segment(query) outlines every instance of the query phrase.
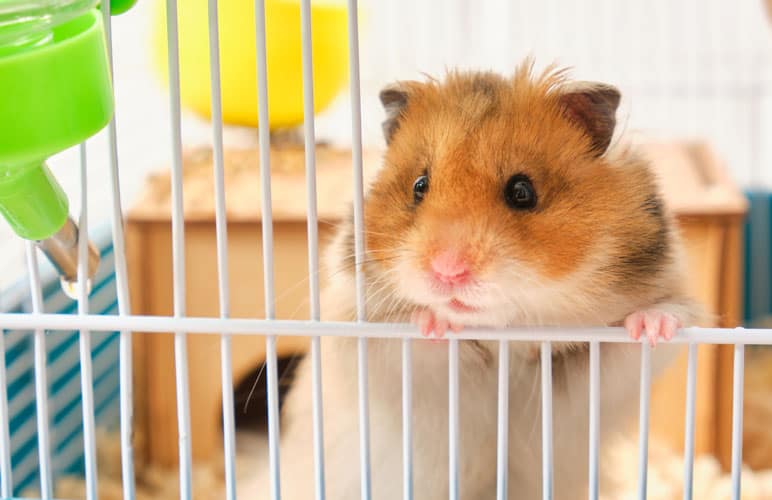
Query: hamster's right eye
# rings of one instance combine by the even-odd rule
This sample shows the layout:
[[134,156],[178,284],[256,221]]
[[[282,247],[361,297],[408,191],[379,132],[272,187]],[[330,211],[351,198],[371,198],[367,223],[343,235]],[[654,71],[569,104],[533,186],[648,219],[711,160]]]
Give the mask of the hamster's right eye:
[[414,202],[417,204],[422,201],[429,187],[429,180],[427,175],[420,175],[415,181],[413,185]]
[[537,196],[531,180],[525,174],[516,174],[509,179],[505,187],[504,194],[505,200],[509,207],[516,210],[529,210],[535,208],[537,201]]

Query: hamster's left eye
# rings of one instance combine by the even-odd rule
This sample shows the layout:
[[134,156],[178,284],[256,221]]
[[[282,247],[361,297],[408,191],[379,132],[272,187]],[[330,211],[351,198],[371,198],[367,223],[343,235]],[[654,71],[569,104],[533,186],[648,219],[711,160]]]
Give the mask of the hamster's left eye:
[[429,180],[427,175],[420,175],[415,181],[413,185],[414,202],[417,204],[422,201],[429,187]]
[[504,197],[507,204],[510,208],[517,210],[528,210],[534,208],[537,202],[537,195],[530,179],[525,174],[516,174],[507,181],[504,191]]

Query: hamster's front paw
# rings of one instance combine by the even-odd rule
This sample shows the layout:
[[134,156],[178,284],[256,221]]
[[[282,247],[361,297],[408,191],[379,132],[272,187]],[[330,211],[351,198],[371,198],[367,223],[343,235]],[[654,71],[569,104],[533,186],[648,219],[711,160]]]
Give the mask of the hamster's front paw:
[[682,326],[681,321],[674,315],[670,313],[655,309],[638,311],[627,316],[623,324],[631,337],[636,340],[640,339],[643,330],[644,330],[651,346],[654,347],[659,339],[669,340],[673,338],[678,328]]
[[414,312],[412,316],[412,322],[418,325],[423,336],[428,337],[442,338],[449,329],[455,332],[460,332],[464,325],[452,323],[445,319],[439,318],[431,309],[425,308]]

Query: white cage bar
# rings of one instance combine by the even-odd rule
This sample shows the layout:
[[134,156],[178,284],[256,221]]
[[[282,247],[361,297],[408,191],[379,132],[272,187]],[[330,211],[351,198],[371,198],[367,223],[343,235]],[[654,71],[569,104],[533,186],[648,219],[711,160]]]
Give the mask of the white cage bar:
[[[133,399],[132,338],[129,330],[121,330],[119,334],[119,398],[122,486],[124,498],[132,500],[135,496],[134,459],[132,436],[133,436]],[[116,119],[113,115],[108,125],[108,137],[111,198],[111,226],[113,245],[116,287],[119,315],[126,316],[131,314],[125,248],[118,159]],[[105,1],[102,7],[111,77],[114,74],[111,5]]]
[[639,429],[639,443],[638,448],[639,452],[638,463],[638,496],[639,500],[646,500],[647,496],[648,462],[648,438],[649,430],[651,370],[651,347],[647,339],[644,336],[641,345],[640,390],[639,417],[638,421]]
[[[86,487],[86,496],[88,500],[96,500],[98,496],[96,436],[96,430],[94,404],[91,335],[91,330],[84,326],[80,329],[79,340],[80,363],[81,369],[81,387]],[[88,315],[90,286],[88,275],[88,238],[79,238],[78,245],[77,292],[78,316]],[[85,142],[80,145],[80,164],[81,210],[79,221],[79,230],[88,235],[88,193],[87,170],[87,151]]]
[[403,500],[412,500],[413,496],[412,443],[412,350],[411,339],[406,338],[402,340],[402,422],[403,444]]
[[449,500],[459,500],[459,484],[460,480],[459,473],[459,374],[459,363],[458,340],[454,338],[448,341],[448,401],[449,405],[448,412],[448,436],[449,444],[448,449],[449,465],[448,463],[449,493]]
[[684,500],[691,500],[693,495],[693,482],[695,419],[696,397],[697,361],[697,344],[689,344],[688,349],[687,372],[685,431],[684,458]]
[[588,496],[590,500],[597,500],[599,495],[599,458],[600,436],[600,345],[598,341],[590,342],[589,361],[590,365],[589,376],[589,396],[590,400],[589,415],[589,476],[588,481],[589,487]]
[[553,450],[552,417],[552,349],[550,341],[543,341],[541,344],[541,397],[542,403],[541,408],[542,422],[542,498],[545,500],[551,500],[553,497]]
[[[219,20],[217,0],[208,0],[208,21],[212,130],[214,183],[215,199],[216,240],[219,308],[221,318],[228,318],[230,314],[230,291],[225,188],[223,130],[220,66]],[[227,500],[236,500],[236,477],[235,456],[236,452],[233,379],[231,336],[223,333],[220,340],[223,429],[223,446],[225,477],[225,496]]]
[[498,375],[498,405],[497,420],[498,424],[497,433],[497,500],[506,500],[508,496],[507,487],[508,489],[508,460],[509,446],[508,437],[509,415],[509,355],[510,349],[509,342],[503,340],[499,342]]
[[[265,20],[265,0],[256,0],[255,5],[258,91],[258,107],[259,123],[263,124],[259,129],[260,167],[262,198],[262,229],[265,311],[266,321],[275,319],[275,301],[273,247],[273,225],[271,201],[270,150],[270,136],[268,126],[268,99]],[[276,336],[269,333],[266,337],[266,373],[268,408],[269,463],[271,477],[270,491],[272,500],[279,500],[281,496],[280,489],[279,428],[278,391]]]
[[[316,146],[313,75],[311,0],[301,0],[301,30],[303,50],[302,55],[304,113],[304,138],[307,202],[308,275],[309,282],[310,320],[320,321],[319,252],[316,173]],[[315,496],[316,500],[325,500],[323,416],[321,356],[320,338],[316,336],[311,338],[313,426]]]
[[[40,492],[42,500],[50,500],[53,496],[49,427],[47,360],[45,331],[41,329],[34,329],[34,359],[35,381],[36,414],[38,438],[38,454],[40,473]],[[36,246],[31,242],[26,243],[27,265],[29,277],[31,301],[33,314],[43,312],[43,302]]]
[[744,345],[741,343],[736,343],[734,347],[733,382],[732,439],[731,456],[731,472],[732,494],[733,500],[741,500],[742,449],[743,398],[744,366]]
[[[182,153],[179,54],[177,0],[166,0],[167,40],[169,77],[171,135],[172,139],[172,243],[173,265],[173,308],[175,318],[185,317],[185,261],[184,238],[184,213],[182,185]],[[180,499],[189,500],[192,496],[192,464],[190,436],[190,406],[189,397],[187,344],[185,330],[175,330],[174,335],[174,348],[179,450],[180,486]]]

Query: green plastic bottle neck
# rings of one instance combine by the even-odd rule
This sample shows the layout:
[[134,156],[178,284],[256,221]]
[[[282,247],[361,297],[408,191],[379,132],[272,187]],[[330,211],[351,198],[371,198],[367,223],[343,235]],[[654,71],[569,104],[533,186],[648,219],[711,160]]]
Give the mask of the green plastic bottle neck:
[[29,240],[42,240],[56,233],[64,224],[68,216],[68,201],[64,192],[47,166],[42,161],[30,164],[13,166],[0,165],[0,212],[19,236]]

